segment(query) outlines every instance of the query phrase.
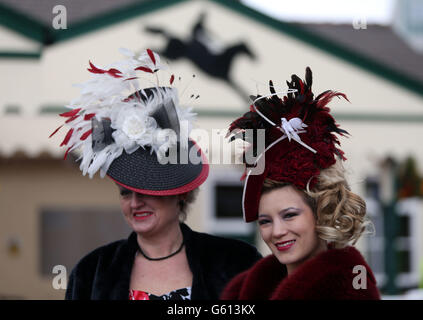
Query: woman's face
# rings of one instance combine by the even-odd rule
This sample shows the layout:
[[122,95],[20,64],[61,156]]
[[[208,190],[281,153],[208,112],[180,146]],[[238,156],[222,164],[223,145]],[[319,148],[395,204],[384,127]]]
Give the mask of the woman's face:
[[261,196],[259,207],[259,213],[258,222],[261,235],[264,240],[272,252],[282,264],[286,265],[289,273],[296,269],[300,264],[322,251],[326,249],[326,243],[318,237],[315,228],[316,224],[314,215],[311,208],[307,205],[299,191],[290,186],[286,186],[266,193]]
[[137,193],[119,186],[120,194],[120,204],[122,212],[129,226],[136,232],[145,235],[163,232],[167,228],[179,223],[179,213],[178,196],[156,196]]

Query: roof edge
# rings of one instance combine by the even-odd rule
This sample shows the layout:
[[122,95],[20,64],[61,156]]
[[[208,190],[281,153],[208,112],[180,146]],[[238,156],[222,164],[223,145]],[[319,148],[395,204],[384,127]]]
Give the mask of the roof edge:
[[364,70],[403,88],[423,98],[423,82],[418,79],[409,76],[401,72],[383,64],[362,54],[349,49],[335,42],[321,36],[313,33],[297,25],[281,21],[266,15],[256,10],[236,1],[218,0],[209,0],[230,9],[243,14],[263,24],[314,47],[351,64],[359,67]]
[[0,24],[28,38],[36,41],[40,43],[46,43],[46,36],[48,33],[48,28],[41,23],[1,3],[0,4]]
[[150,13],[175,4],[188,1],[189,0],[150,0],[137,3],[134,3],[114,11],[105,13],[96,17],[76,23],[71,27],[64,30],[51,30],[53,43],[69,40],[80,35],[95,31],[104,27],[109,26],[136,17]]
[[[300,26],[278,20],[257,11],[237,1],[229,0],[209,0],[253,19],[265,25],[312,46],[320,50],[351,64],[407,90],[423,98],[423,82],[417,79],[383,64],[362,54],[349,49],[335,42],[306,30]],[[0,3],[0,20],[3,25],[27,37],[46,45],[66,40],[131,18],[149,13],[176,4],[194,0],[150,0],[126,6],[120,10],[107,13],[79,23],[70,28],[63,30],[52,30],[46,26]],[[37,54],[14,53],[14,57],[23,58],[37,58]],[[3,53],[0,58],[13,58],[13,54]]]
[[56,30],[47,26],[40,22],[25,15],[6,5],[0,3],[0,24],[22,35],[38,42],[44,45],[51,45],[61,41],[67,40],[85,33],[91,32],[99,29],[128,19],[134,17],[146,14],[162,8],[177,4],[189,0],[149,0],[141,2],[134,3],[113,11],[102,14],[96,17],[81,21],[66,29]]

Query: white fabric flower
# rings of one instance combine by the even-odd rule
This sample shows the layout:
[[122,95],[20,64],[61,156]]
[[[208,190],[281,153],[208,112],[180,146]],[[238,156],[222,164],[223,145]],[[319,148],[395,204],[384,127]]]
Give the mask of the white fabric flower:
[[112,114],[112,119],[111,127],[117,130],[113,133],[113,137],[117,145],[122,147],[129,153],[134,152],[139,146],[144,147],[152,144],[153,140],[153,134],[157,127],[156,121],[151,117],[149,116],[145,107],[138,103],[130,103],[130,104],[115,110]]
[[138,139],[145,133],[146,129],[146,119],[135,115],[128,117],[124,120],[122,131],[127,135],[129,139],[133,140],[137,140]]

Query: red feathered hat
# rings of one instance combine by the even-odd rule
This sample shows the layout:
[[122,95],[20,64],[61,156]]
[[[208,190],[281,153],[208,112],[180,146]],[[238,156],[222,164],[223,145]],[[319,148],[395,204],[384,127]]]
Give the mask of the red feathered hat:
[[[327,106],[333,97],[342,97],[348,100],[345,94],[328,90],[322,93],[315,98],[311,90],[312,82],[312,74],[311,69],[307,67],[304,81],[294,74],[291,78],[291,82],[287,82],[289,88],[286,96],[280,99],[274,89],[272,81],[269,82],[271,95],[262,96],[251,96],[253,103],[250,107],[250,111],[231,123],[228,134],[233,134],[231,141],[239,137],[246,140],[245,130],[250,129],[256,130],[265,129],[265,149],[258,156],[253,164],[248,164],[244,175],[245,180],[242,204],[244,218],[247,223],[258,219],[258,209],[263,183],[266,178],[277,181],[291,183],[300,189],[313,188],[322,169],[328,168],[336,162],[335,155],[345,160],[343,152],[335,145],[339,145],[339,141],[335,134],[343,135],[348,133],[338,127]],[[253,154],[257,154],[258,147],[256,143],[252,143],[250,147],[254,149]],[[262,168],[259,172],[257,168]]]

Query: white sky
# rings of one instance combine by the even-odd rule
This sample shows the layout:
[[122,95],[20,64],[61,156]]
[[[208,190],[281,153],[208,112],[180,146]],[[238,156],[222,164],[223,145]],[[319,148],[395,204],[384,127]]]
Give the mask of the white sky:
[[290,0],[241,0],[242,3],[275,18],[285,21],[294,21],[328,23],[351,23],[356,19],[365,19],[367,23],[384,24],[390,24],[395,3],[396,0]]

